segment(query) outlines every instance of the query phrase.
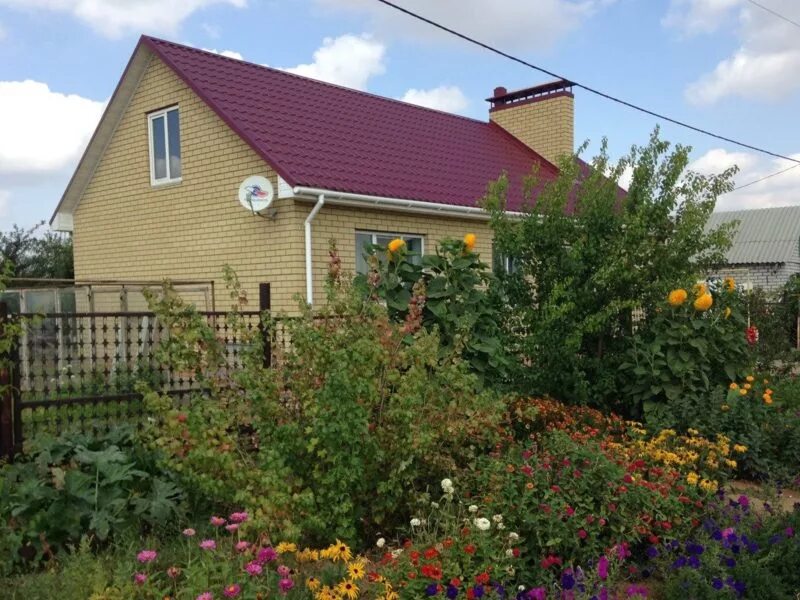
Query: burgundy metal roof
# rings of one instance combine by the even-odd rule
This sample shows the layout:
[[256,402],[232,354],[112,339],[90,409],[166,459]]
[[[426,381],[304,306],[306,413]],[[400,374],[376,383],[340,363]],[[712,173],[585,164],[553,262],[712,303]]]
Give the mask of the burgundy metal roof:
[[471,207],[485,194],[486,186],[505,170],[509,175],[508,210],[521,209],[523,180],[538,163],[541,177],[552,178],[558,169],[497,125],[429,109],[311,79],[143,35],[141,41],[177,73],[216,113],[266,160],[290,185]]

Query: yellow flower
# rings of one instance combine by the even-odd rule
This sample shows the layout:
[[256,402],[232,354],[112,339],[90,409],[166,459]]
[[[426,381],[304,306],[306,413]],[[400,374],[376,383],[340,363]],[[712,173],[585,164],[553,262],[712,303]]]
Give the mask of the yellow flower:
[[707,492],[714,493],[718,490],[718,486],[717,482],[708,479],[704,479],[699,483],[700,488]]
[[699,480],[699,476],[694,472],[690,472],[689,474],[688,472],[686,479],[688,484],[693,486],[697,484]]
[[764,385],[766,385],[770,382],[769,381],[768,379],[764,379],[763,382]]
[[722,404],[721,406],[721,410],[724,412],[728,411],[730,408],[730,406],[726,404]]
[[769,395],[765,394],[764,400],[765,404],[770,405],[773,403],[772,397]]
[[473,233],[468,233],[464,236],[463,241],[467,251],[471,252],[474,248],[476,241],[476,235]]
[[697,297],[693,304],[694,308],[698,311],[703,312],[707,310],[711,307],[713,303],[713,299],[710,293],[706,292],[701,295]]
[[750,383],[745,383],[743,386],[744,389],[749,390],[753,387],[752,386]]
[[319,551],[306,548],[305,549],[296,553],[295,557],[298,562],[314,562],[319,560]]
[[312,576],[307,578],[305,584],[308,589],[312,591],[316,591],[320,587],[321,583],[320,580]]
[[741,396],[745,396],[747,393],[747,389],[742,388],[742,389],[739,390],[739,392]]
[[669,304],[675,307],[682,305],[686,301],[688,294],[684,289],[677,289],[670,292],[668,298]]
[[320,553],[321,557],[334,561],[341,560],[345,562],[352,560],[352,553],[348,546],[339,540],[337,538],[336,542]]
[[698,283],[693,286],[693,292],[695,293],[695,297],[699,297],[707,293],[707,287],[705,283]]
[[338,600],[340,597],[338,593],[333,589],[328,586],[323,586],[320,590],[316,595],[316,600]]
[[350,563],[347,567],[348,573],[351,580],[357,581],[363,578],[366,572],[366,565],[363,559],[359,558]]
[[731,311],[730,307],[726,307],[724,313],[724,318],[727,319],[730,317],[732,311]]
[[725,288],[729,291],[734,291],[736,286],[736,285],[735,281],[733,277],[727,277],[724,281]]
[[735,444],[733,447],[734,452],[739,453],[744,453],[747,451],[747,447],[743,445],[739,444]]
[[746,377],[746,381],[752,383],[754,380],[754,376],[750,375],[749,375],[747,376]]
[[359,593],[359,589],[355,582],[351,581],[343,581],[336,586],[336,590],[342,598],[345,598],[349,600],[353,600],[357,598]]
[[729,386],[730,391],[731,390],[735,390],[738,389],[738,385],[736,382],[732,382]]
[[725,462],[728,467],[734,469],[737,467],[737,461],[730,459],[726,459]]
[[275,549],[278,554],[293,553],[297,551],[296,544],[287,542],[282,542],[277,545]]
[[399,238],[396,238],[389,242],[388,247],[389,252],[395,253],[401,249],[405,245],[405,241]]

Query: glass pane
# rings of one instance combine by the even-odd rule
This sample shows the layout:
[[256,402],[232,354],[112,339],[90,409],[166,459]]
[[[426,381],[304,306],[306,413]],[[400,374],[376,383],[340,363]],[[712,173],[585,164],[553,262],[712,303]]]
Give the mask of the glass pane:
[[368,265],[364,255],[366,252],[365,248],[372,243],[372,235],[364,233],[356,233],[356,272],[360,274],[366,274],[368,271]]
[[76,300],[75,291],[71,288],[66,290],[59,290],[59,296],[60,308],[59,312],[66,313],[72,313],[76,312]]
[[391,241],[397,237],[396,235],[388,234],[377,234],[375,243],[379,245],[385,249]]
[[410,261],[414,264],[421,264],[422,254],[422,239],[418,237],[412,237],[404,236],[404,240],[406,241],[407,249],[410,253],[416,254],[409,257]]
[[48,290],[36,291],[30,290],[25,292],[25,300],[27,312],[46,313],[51,313],[56,312],[55,299],[55,294],[53,290]]
[[180,137],[179,114],[178,109],[167,112],[167,129],[169,140],[169,176],[173,179],[181,177],[181,158]]
[[164,116],[155,118],[151,122],[152,132],[154,180],[163,179],[167,177],[166,150],[165,129]]
[[0,301],[6,304],[9,313],[20,313],[20,296],[18,292],[10,292],[0,292]]

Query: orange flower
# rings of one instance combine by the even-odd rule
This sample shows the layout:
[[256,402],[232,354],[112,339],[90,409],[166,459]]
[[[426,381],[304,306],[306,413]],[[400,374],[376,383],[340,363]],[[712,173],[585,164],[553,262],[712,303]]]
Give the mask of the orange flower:
[[731,313],[732,312],[730,307],[726,307],[724,313],[724,318],[727,319],[730,317]]
[[706,292],[699,296],[698,296],[693,305],[695,309],[700,312],[703,312],[707,310],[711,307],[713,303],[713,299],[710,293]]
[[704,283],[698,283],[693,286],[693,290],[697,299],[708,292],[707,285]]
[[724,283],[725,288],[729,291],[734,291],[736,287],[736,285],[735,281],[733,277],[729,277],[725,278]]
[[399,238],[396,238],[389,242],[388,247],[389,252],[394,253],[398,251],[405,245],[405,241]]
[[764,400],[765,404],[770,405],[773,403],[772,397],[769,395],[765,394]]
[[476,235],[473,233],[467,233],[464,237],[463,241],[467,251],[471,252],[474,248],[476,241]]
[[668,297],[669,304],[675,307],[682,305],[686,300],[688,296],[687,292],[683,289],[678,289],[671,291]]

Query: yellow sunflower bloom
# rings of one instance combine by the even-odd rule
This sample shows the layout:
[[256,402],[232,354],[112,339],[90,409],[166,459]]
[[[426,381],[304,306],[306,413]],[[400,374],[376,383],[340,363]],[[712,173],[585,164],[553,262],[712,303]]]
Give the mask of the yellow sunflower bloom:
[[297,551],[297,547],[296,544],[288,542],[282,542],[277,545],[275,549],[278,554],[293,553]]
[[312,591],[315,591],[320,588],[321,584],[320,580],[312,576],[307,578],[305,584],[308,589]]
[[389,242],[388,247],[389,252],[394,253],[398,252],[405,245],[405,241],[399,238],[395,238]]
[[733,447],[734,452],[739,453],[744,453],[747,451],[747,447],[743,445],[739,444],[735,444]]
[[341,598],[349,600],[354,600],[358,597],[359,593],[359,589],[355,582],[351,581],[343,581],[336,586],[336,590]]
[[725,278],[724,283],[725,288],[729,291],[734,291],[736,287],[736,283],[734,278],[732,277],[729,277]]
[[669,293],[668,301],[671,306],[676,307],[682,305],[686,300],[688,296],[686,290],[682,289],[675,289]]
[[713,303],[713,299],[710,293],[706,292],[696,298],[693,304],[696,311],[702,312],[706,311],[711,307]]
[[322,557],[335,561],[341,560],[348,563],[352,558],[352,552],[348,546],[339,540],[337,538],[336,542],[326,549],[321,552]]
[[699,481],[699,477],[696,473],[692,472],[691,472],[686,475],[686,480],[688,484],[693,486],[697,485],[698,481]]
[[468,233],[464,236],[463,241],[467,251],[471,252],[474,248],[476,241],[476,235],[473,233]]
[[732,382],[729,386],[730,391],[731,390],[735,390],[739,388],[738,384],[736,382]]
[[364,577],[366,573],[366,565],[364,560],[359,558],[348,564],[347,568],[350,579],[354,581],[358,581]]

